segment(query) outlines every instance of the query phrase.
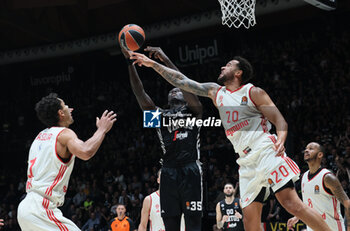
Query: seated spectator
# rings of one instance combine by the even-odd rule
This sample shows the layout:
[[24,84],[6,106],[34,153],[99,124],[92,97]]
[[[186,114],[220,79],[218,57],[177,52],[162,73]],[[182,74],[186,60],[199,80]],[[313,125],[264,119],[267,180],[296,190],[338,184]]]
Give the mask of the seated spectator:
[[100,223],[100,219],[98,219],[95,213],[96,212],[91,212],[90,215],[90,217],[87,221],[82,228],[82,231],[89,231],[93,229],[93,230],[97,230],[97,228]]

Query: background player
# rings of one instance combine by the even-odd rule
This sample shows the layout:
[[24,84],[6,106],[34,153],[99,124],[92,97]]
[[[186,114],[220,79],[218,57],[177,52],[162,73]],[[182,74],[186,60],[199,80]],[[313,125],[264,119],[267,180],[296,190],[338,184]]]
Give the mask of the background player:
[[[290,213],[299,217],[307,224],[317,230],[330,230],[326,224],[316,211],[307,206],[301,201],[296,192],[293,184],[299,177],[299,168],[292,160],[285,156],[284,145],[287,135],[287,123],[278,109],[265,91],[247,82],[253,77],[253,70],[251,64],[244,58],[236,56],[222,68],[218,80],[224,87],[212,82],[206,83],[199,83],[190,79],[178,71],[166,67],[148,58],[143,54],[132,52],[132,58],[135,64],[151,67],[173,85],[194,94],[211,98],[214,104],[218,109],[227,137],[233,145],[235,150],[240,156],[237,162],[240,167],[239,174],[240,195],[242,200],[245,230],[257,230],[261,223],[262,203],[266,198],[271,187],[282,206]],[[269,134],[271,125],[269,120],[276,126],[277,136]]]
[[[325,154],[325,150],[323,146],[316,142],[311,142],[306,147],[304,154],[304,160],[308,163],[309,170],[304,173],[301,181],[303,202],[311,207],[315,208],[323,218],[332,230],[344,230],[350,231],[350,225],[345,230],[344,221],[340,209],[340,203],[344,205],[346,218],[350,221],[350,201],[338,179],[330,170],[321,167],[322,160]],[[292,227],[300,220],[296,217],[289,219],[287,225],[288,229],[294,230]],[[312,230],[311,228],[307,227],[307,230]]]
[[[202,171],[199,162],[199,133],[200,127],[195,126],[191,127],[180,127],[172,126],[166,127],[164,126],[157,130],[163,152],[163,157],[162,176],[160,182],[160,192],[161,214],[167,231],[178,231],[180,228],[181,215],[184,214],[185,218],[186,231],[201,231],[202,204]],[[202,105],[195,95],[182,90],[175,88],[168,93],[168,103],[171,108],[165,110],[161,109],[162,115],[172,120],[185,119],[189,114],[199,118],[202,116]],[[128,68],[131,87],[142,110],[154,110],[158,108],[147,94],[144,89],[135,67],[130,61],[130,54],[122,46],[122,51],[129,64]],[[163,62],[169,67],[177,70],[176,67],[160,48],[156,47],[148,47],[144,50],[149,52],[149,57],[153,56]]]
[[235,198],[235,190],[232,183],[226,183],[223,191],[225,195],[225,199],[219,202],[216,207],[216,215],[217,227],[225,231],[244,231],[242,216],[242,212],[240,199],[239,198]]
[[[147,225],[149,220],[150,222],[150,230],[165,230],[164,222],[163,221],[161,216],[160,199],[160,191],[158,188],[158,190],[154,192],[146,197],[145,198],[143,202],[143,206],[141,212],[141,218],[140,223],[138,229],[138,231],[147,231]],[[181,231],[185,231],[184,217],[182,214],[181,223]],[[160,169],[157,174],[157,180],[158,184],[160,183],[160,179],[161,171]]]
[[37,231],[58,230],[80,230],[73,222],[63,216],[62,212],[57,208],[63,205],[65,196],[67,189],[69,180],[74,164],[75,156],[83,160],[88,160],[94,156],[104,139],[106,134],[112,127],[116,119],[116,114],[112,111],[105,111],[100,118],[96,117],[96,123],[97,129],[93,136],[85,142],[79,139],[74,131],[68,128],[74,121],[71,113],[73,109],[66,105],[63,100],[58,98],[56,94],[52,93],[47,96],[42,98],[36,105],[35,110],[40,121],[48,127],[42,131],[37,135],[30,148],[28,162],[28,178],[26,186],[27,195],[18,206],[18,221],[22,230],[33,230]]

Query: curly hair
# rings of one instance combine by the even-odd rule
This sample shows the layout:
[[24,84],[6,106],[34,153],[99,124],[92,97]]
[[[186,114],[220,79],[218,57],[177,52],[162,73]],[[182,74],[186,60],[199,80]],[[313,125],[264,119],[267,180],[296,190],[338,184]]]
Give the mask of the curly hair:
[[61,102],[58,98],[56,93],[50,93],[49,95],[44,97],[37,103],[36,104],[35,109],[38,119],[44,124],[49,127],[56,126],[57,126],[59,121],[58,110],[63,108],[61,106]]
[[242,70],[242,79],[241,84],[246,84],[249,80],[253,78],[253,68],[249,61],[244,58],[240,56],[236,56],[232,59],[235,60],[236,60],[240,63],[237,64],[240,70]]

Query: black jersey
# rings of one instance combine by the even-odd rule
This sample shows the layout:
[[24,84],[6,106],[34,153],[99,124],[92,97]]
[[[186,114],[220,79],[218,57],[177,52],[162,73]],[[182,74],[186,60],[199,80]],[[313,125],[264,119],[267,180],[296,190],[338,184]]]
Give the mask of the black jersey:
[[225,201],[225,200],[220,201],[220,208],[222,215],[222,216],[227,215],[229,216],[228,220],[224,224],[222,229],[225,231],[243,231],[244,229],[243,222],[243,218],[240,219],[235,216],[236,211],[242,215],[242,210],[240,206],[240,202],[239,198],[235,198],[233,202],[231,204],[227,204]]
[[163,119],[162,127],[157,129],[158,136],[160,140],[162,151],[163,149],[164,156],[162,157],[164,166],[171,166],[175,167],[184,165],[184,164],[198,160],[200,157],[199,145],[200,141],[199,139],[200,127],[197,127],[195,122],[196,118],[191,111],[187,106],[183,106],[176,110],[172,109],[162,110],[162,121]]

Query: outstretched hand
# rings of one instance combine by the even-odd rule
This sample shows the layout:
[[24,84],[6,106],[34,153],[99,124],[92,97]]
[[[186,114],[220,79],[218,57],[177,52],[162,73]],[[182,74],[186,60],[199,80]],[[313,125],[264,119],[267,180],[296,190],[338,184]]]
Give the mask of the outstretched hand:
[[112,111],[108,112],[108,110],[105,110],[101,117],[101,118],[96,117],[96,125],[98,129],[102,129],[103,132],[106,133],[111,129],[114,123],[117,119],[116,116],[118,115]]
[[147,46],[144,50],[144,51],[148,51],[149,53],[149,58],[152,58],[152,56],[157,59],[158,59],[162,62],[165,62],[168,58],[161,48],[159,47],[155,47]]
[[143,54],[135,52],[132,52],[131,55],[130,59],[135,60],[133,63],[134,64],[138,64],[136,65],[150,67],[156,62],[154,61]]
[[125,58],[128,59],[130,58],[132,51],[128,50],[124,47],[125,46],[121,44],[121,46],[120,44],[121,50]]

